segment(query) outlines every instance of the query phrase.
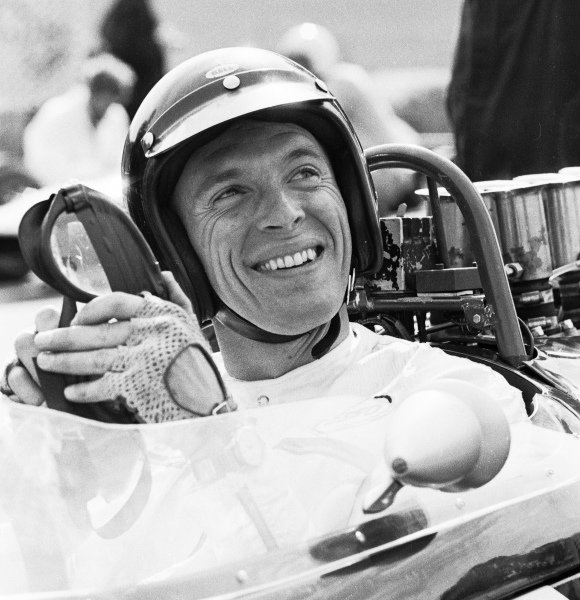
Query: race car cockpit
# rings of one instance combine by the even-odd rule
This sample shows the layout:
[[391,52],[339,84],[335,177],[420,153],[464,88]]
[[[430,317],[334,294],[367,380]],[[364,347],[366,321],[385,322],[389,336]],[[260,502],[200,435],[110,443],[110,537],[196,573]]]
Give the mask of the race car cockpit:
[[[80,416],[68,414],[61,385],[51,386],[56,410],[2,404],[0,522],[2,529],[0,590],[10,598],[448,598],[576,598],[580,592],[580,513],[577,508],[580,485],[580,345],[577,337],[564,335],[562,314],[546,336],[514,302],[530,291],[545,301],[546,295],[526,282],[526,265],[507,258],[484,196],[454,164],[424,148],[388,145],[367,150],[369,169],[400,167],[416,169],[427,177],[428,214],[381,219],[385,257],[378,274],[352,277],[349,317],[377,331],[440,346],[444,350],[491,366],[522,391],[529,419],[509,427],[502,412],[477,402],[478,390],[474,384],[471,399],[438,398],[436,391],[414,393],[394,412],[385,398],[356,399],[348,395],[222,415],[216,418],[142,426],[133,422],[117,403]],[[33,270],[68,297],[60,324],[70,323],[73,302],[86,301],[103,289],[162,291],[155,259],[123,213],[110,208],[102,195],[80,185],[64,189],[29,214],[21,225],[23,252]],[[452,233],[442,213],[445,201],[460,211],[476,265],[458,264],[447,243]],[[135,241],[125,255],[111,258],[105,237],[114,233]]]
[[[394,598],[539,598],[580,596],[580,438],[580,398],[578,318],[578,222],[580,194],[574,178],[473,184],[452,162],[422,147],[390,145],[364,149],[340,105],[324,81],[283,56],[255,48],[225,48],[190,58],[157,82],[131,123],[124,154],[125,199],[132,219],[100,193],[81,184],[67,185],[26,212],[18,231],[24,259],[35,274],[64,295],[60,326],[67,328],[78,305],[110,291],[165,293],[158,261],[175,276],[202,324],[214,319],[246,352],[254,341],[276,350],[312,332],[321,338],[309,351],[309,365],[317,369],[342,331],[356,329],[347,318],[390,338],[371,335],[373,342],[398,344],[387,362],[375,351],[362,357],[379,374],[409,347],[414,354],[376,395],[357,392],[338,378],[327,395],[197,418],[143,423],[122,395],[100,403],[71,403],[64,396],[66,377],[36,368],[47,406],[0,402],[0,594],[21,600],[67,598]],[[192,241],[185,222],[195,210],[173,210],[183,173],[216,141],[232,147],[231,131],[244,140],[257,131],[300,132],[331,175],[334,231],[324,232],[324,211],[312,215],[323,231],[307,238],[318,263],[274,274],[288,283],[272,290],[294,293],[270,322],[252,318],[269,307],[255,302],[267,275],[265,256],[251,257],[249,302],[234,303],[208,276],[215,255],[202,259],[204,237]],[[427,177],[421,212],[378,219],[371,173],[381,168],[407,168]],[[285,315],[295,302],[306,317],[320,281],[333,290],[332,298],[302,330]],[[227,391],[213,357],[199,348],[216,408],[227,402]],[[271,145],[237,145],[239,155],[256,150],[254,163],[236,162],[235,173],[250,170],[260,182]],[[450,354],[488,365],[522,393],[522,397],[492,373],[488,389],[481,390],[472,364]],[[293,168],[289,173],[268,162],[268,178],[310,183],[312,172]],[[496,380],[520,409],[512,420],[493,396]],[[460,379],[435,373],[438,357],[467,366]],[[332,277],[309,280],[308,294],[301,294],[296,273],[320,272],[331,264]],[[214,241],[231,261],[228,234],[240,221],[223,219],[223,236]],[[272,153],[281,162],[306,153],[304,144]],[[298,186],[303,207],[317,205],[321,197]],[[405,377],[414,384],[396,396],[393,386]],[[237,196],[241,186],[229,185],[218,198]],[[243,210],[250,229],[256,218],[246,203]],[[116,349],[122,354],[130,345],[127,337]],[[159,389],[145,384],[137,395]],[[294,240],[285,250],[302,250]]]

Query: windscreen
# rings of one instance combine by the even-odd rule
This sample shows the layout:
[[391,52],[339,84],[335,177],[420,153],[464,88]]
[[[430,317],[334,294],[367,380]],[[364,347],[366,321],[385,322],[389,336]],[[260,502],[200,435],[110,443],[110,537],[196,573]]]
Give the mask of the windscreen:
[[[572,525],[561,515],[572,514],[580,489],[578,423],[569,415],[574,432],[564,433],[555,425],[541,427],[530,421],[512,425],[510,455],[504,468],[491,482],[475,490],[454,493],[404,485],[387,511],[365,516],[362,509],[370,477],[380,488],[385,424],[394,409],[384,398],[363,399],[347,395],[158,425],[115,425],[98,423],[47,409],[0,401],[0,594],[21,598],[92,597],[171,597],[186,593],[188,598],[271,597],[309,597],[306,592],[322,585],[321,598],[359,576],[368,585],[392,572],[388,580],[399,588],[391,597],[403,597],[429,577],[429,594],[419,597],[437,597],[478,565],[515,551],[513,530],[528,538],[521,543],[530,548],[543,541],[542,535],[566,537]],[[375,579],[365,577],[364,570],[374,554],[385,557]],[[532,533],[539,519],[525,520],[534,506],[547,519],[544,533]],[[447,552],[451,533],[460,537],[465,552]],[[417,575],[406,579],[409,568]]]

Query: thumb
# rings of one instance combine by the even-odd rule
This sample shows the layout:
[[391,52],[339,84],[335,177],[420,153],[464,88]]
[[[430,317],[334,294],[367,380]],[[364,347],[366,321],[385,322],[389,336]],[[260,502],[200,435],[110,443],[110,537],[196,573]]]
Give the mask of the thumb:
[[191,302],[185,293],[179,285],[171,271],[163,271],[162,275],[168,296],[168,299],[182,308],[189,314],[195,318],[195,314]]
[[60,316],[60,312],[54,307],[50,306],[51,307],[45,307],[38,312],[35,317],[35,327],[38,332],[45,331],[58,328]]

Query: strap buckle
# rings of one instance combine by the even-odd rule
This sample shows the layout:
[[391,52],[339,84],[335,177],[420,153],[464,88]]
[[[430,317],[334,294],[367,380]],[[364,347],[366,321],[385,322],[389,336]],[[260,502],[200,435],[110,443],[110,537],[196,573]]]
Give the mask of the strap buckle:
[[213,415],[221,414],[229,412],[233,412],[237,410],[237,404],[230,398],[228,398],[217,404],[212,408],[211,413]]

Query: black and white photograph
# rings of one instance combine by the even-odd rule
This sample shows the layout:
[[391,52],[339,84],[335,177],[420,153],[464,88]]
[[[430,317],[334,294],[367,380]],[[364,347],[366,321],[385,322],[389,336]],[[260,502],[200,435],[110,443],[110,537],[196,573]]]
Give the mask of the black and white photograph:
[[0,0],[0,600],[580,600],[580,7],[573,0]]

